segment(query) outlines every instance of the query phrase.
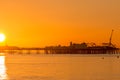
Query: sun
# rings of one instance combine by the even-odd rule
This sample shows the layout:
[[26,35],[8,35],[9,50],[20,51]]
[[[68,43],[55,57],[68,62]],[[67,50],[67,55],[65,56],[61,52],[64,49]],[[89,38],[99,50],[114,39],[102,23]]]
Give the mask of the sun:
[[3,42],[5,39],[5,35],[1,33],[0,34],[0,42]]

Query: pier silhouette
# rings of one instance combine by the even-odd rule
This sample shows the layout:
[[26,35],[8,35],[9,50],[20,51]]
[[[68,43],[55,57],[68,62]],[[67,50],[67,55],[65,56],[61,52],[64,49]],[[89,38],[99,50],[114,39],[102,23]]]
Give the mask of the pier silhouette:
[[118,54],[120,53],[120,49],[113,46],[97,46],[95,45],[89,46],[85,43],[77,44],[70,42],[70,45],[68,46],[60,46],[62,45],[54,46],[50,46],[42,48],[37,47],[39,48],[32,47],[34,48],[24,48],[24,47],[22,48],[14,46],[1,46],[0,49],[0,53],[4,53],[8,54],[6,53],[13,54],[33,54],[33,52],[36,54]]

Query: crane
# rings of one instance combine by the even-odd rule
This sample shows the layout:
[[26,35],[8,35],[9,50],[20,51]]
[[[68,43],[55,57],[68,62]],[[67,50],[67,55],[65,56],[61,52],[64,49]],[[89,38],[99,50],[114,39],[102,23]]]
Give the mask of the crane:
[[111,35],[109,41],[109,46],[112,46],[112,38],[114,30],[112,30]]

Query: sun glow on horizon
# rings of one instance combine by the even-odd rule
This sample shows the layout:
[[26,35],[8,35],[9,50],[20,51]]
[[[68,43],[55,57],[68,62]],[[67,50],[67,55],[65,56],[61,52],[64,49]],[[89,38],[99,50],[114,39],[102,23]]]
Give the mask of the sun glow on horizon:
[[6,41],[5,40],[5,35],[2,33],[0,33],[0,42]]

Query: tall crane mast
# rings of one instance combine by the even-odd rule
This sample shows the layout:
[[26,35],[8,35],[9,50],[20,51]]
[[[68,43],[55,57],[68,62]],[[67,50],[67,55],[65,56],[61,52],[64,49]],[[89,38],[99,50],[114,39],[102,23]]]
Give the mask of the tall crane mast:
[[112,46],[112,38],[114,29],[113,31],[112,29],[111,35],[109,41],[109,46]]

